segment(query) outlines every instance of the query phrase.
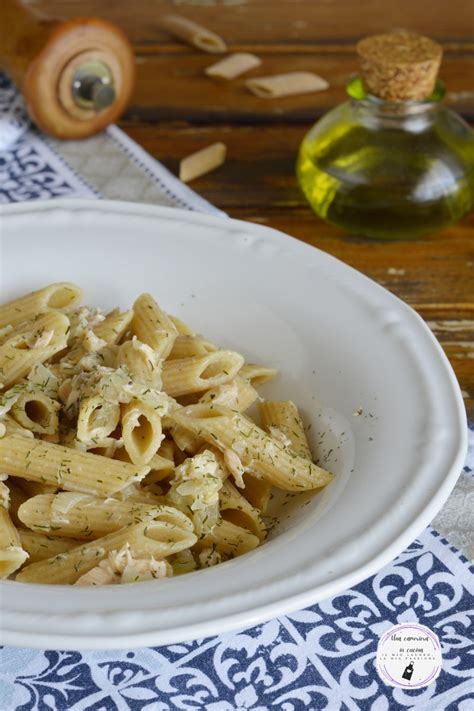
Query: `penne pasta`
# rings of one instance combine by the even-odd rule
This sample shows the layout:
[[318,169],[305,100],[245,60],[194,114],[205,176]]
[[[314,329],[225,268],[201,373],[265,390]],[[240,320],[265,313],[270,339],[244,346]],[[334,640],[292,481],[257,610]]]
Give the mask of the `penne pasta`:
[[134,315],[131,325],[132,330],[139,340],[148,345],[155,351],[155,355],[157,359],[164,359],[168,357],[178,333],[173,321],[164,313],[153,298],[148,294],[142,294],[135,302],[133,307]]
[[261,59],[255,55],[250,53],[235,53],[213,64],[205,69],[206,75],[215,78],[231,80],[256,67],[261,64]]
[[227,148],[225,144],[221,142],[216,142],[184,158],[180,161],[179,172],[179,179],[186,183],[189,182],[218,168],[224,163],[226,158]]
[[3,384],[3,388],[9,387],[26,376],[33,367],[47,360],[67,346],[67,334],[69,326],[69,320],[65,315],[58,312],[52,312],[39,316],[36,320],[28,322],[10,336],[0,347],[0,380]]
[[35,432],[39,434],[57,434],[59,425],[58,418],[59,403],[48,396],[38,388],[21,394],[11,408],[11,415],[20,426],[26,431]]
[[222,406],[196,405],[174,411],[170,416],[176,423],[188,428],[217,447],[223,452],[227,449],[232,450],[240,459],[245,470],[284,490],[295,491],[318,488],[327,485],[332,479],[332,474],[319,467],[312,462],[299,456],[266,433],[243,415]]
[[97,324],[93,329],[96,336],[110,345],[114,345],[120,342],[120,341],[131,324],[134,314],[132,310],[122,312],[118,309],[115,309],[106,316],[104,320]]
[[303,72],[301,71],[248,79],[245,83],[248,89],[257,96],[263,98],[275,98],[321,91],[329,88],[329,83],[321,77],[311,72]]
[[151,347],[141,342],[134,337],[131,341],[127,341],[120,345],[117,354],[116,363],[118,367],[124,366],[134,380],[161,391],[161,361],[156,357],[155,353]]
[[107,535],[50,558],[26,566],[16,577],[16,581],[56,584],[73,584],[83,575],[93,568],[112,551],[118,551],[127,543],[135,556],[150,555],[159,560],[191,547],[197,540],[195,535],[188,529],[179,528],[174,524],[163,521],[146,521],[127,526]]
[[222,518],[248,530],[259,538],[260,542],[265,539],[266,532],[262,519],[258,510],[251,505],[228,479],[223,484],[220,494],[220,509]]
[[48,286],[6,303],[0,306],[0,328],[7,326],[12,326],[22,322],[31,320],[39,314],[51,311],[66,309],[78,303],[82,295],[82,290],[75,285],[65,282],[51,284]]
[[160,506],[130,501],[121,501],[111,498],[104,499],[76,493],[61,492],[57,494],[43,495],[30,498],[19,507],[18,516],[23,525],[34,531],[49,533],[69,538],[84,539],[98,538],[125,526],[142,521],[155,520],[165,521],[185,529],[193,530],[190,519],[174,507]]
[[203,394],[198,402],[201,404],[210,404],[219,405],[243,412],[249,408],[258,399],[258,393],[249,381],[238,376],[229,382],[210,389]]
[[107,402],[104,398],[99,395],[95,395],[81,400],[77,422],[77,439],[81,442],[97,442],[109,436],[116,428],[120,420],[120,404]]
[[4,579],[8,577],[20,567],[21,567],[28,557],[27,552],[23,550],[18,532],[12,522],[9,514],[6,508],[0,505],[0,579]]
[[134,401],[123,406],[121,419],[122,435],[125,449],[131,460],[134,464],[143,465],[148,463],[157,452],[164,437],[162,433],[161,417],[159,413],[151,406],[139,401]]
[[215,547],[219,553],[223,554],[227,557],[232,558],[237,557],[254,549],[260,545],[260,539],[248,530],[237,525],[229,521],[221,520],[201,541],[200,546],[208,546]]
[[[0,307],[0,317],[9,321],[0,327],[0,577],[16,576],[16,581],[87,586],[117,584],[157,579],[219,564],[265,543],[266,531],[262,516],[266,511],[274,487],[293,492],[320,488],[330,482],[333,476],[312,462],[301,419],[293,401],[263,401],[255,389],[278,374],[274,368],[245,362],[240,352],[222,349],[194,331],[179,318],[167,315],[149,293],[140,294],[129,311],[115,309],[104,316],[99,308],[77,305],[80,288],[59,282]],[[231,57],[214,67],[215,74],[229,77],[244,68],[246,54]],[[258,401],[263,428],[243,414]],[[198,161],[188,163],[188,178],[203,169]]]
[[36,482],[55,485],[67,490],[106,496],[125,488],[128,484],[139,481],[148,473],[149,467],[141,467],[58,445],[37,440],[31,441],[20,436],[11,435],[0,439],[0,470],[11,475]]
[[172,14],[161,17],[160,26],[172,35],[197,48],[206,52],[213,53],[220,53],[225,52],[227,48],[223,39],[218,35],[204,27],[184,17]]
[[245,358],[236,352],[220,350],[203,356],[166,361],[163,366],[162,378],[164,391],[174,397],[202,391],[230,381],[234,378],[242,366]]
[[245,363],[239,372],[239,376],[244,379],[249,381],[253,387],[257,387],[269,381],[278,375],[278,370],[273,368],[255,364]]
[[210,342],[199,336],[194,336],[178,335],[173,345],[173,347],[168,357],[168,360],[174,359],[178,359],[196,356],[202,356],[218,350],[218,348]]
[[311,452],[306,437],[303,424],[296,405],[291,401],[265,401],[258,404],[262,425],[265,430],[291,448],[294,452],[300,456],[308,459],[312,458]]
[[175,326],[179,336],[196,336],[195,332],[185,323],[182,320],[175,316],[170,314],[169,317]]
[[28,563],[31,564],[52,557],[70,550],[80,545],[83,541],[38,532],[22,528],[18,528],[18,532],[22,547],[28,554]]
[[263,479],[259,479],[252,475],[245,472],[242,477],[244,486],[242,490],[242,494],[250,503],[264,514],[266,513],[271,496],[272,490],[272,485],[267,481]]

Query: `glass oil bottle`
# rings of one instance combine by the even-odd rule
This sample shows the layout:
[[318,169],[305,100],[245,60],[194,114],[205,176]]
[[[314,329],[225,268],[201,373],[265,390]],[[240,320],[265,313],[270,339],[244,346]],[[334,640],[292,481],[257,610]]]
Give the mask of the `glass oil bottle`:
[[361,62],[361,76],[350,80],[346,91],[352,99],[330,111],[311,129],[302,142],[297,162],[297,174],[300,185],[310,205],[320,217],[343,228],[353,234],[382,239],[415,238],[433,232],[459,220],[474,208],[474,133],[458,115],[441,104],[444,89],[437,77],[442,51],[440,46],[431,40],[411,33],[400,32],[367,38],[358,43],[358,52]]

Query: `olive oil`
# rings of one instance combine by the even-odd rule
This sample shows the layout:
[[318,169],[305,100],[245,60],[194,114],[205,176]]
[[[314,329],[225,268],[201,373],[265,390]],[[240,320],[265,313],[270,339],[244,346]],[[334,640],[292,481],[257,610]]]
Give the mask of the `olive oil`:
[[459,220],[474,208],[474,133],[460,117],[439,102],[445,90],[439,80],[428,98],[410,101],[388,101],[367,93],[361,78],[354,78],[346,88],[352,100],[330,111],[307,134],[300,147],[296,169],[300,185],[309,203],[319,216],[353,234],[381,239],[416,238],[442,228]]

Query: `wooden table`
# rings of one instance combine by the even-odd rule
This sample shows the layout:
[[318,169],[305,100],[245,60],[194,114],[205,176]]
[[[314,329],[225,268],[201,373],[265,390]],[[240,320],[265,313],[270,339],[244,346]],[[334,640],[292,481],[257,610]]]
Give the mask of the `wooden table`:
[[[120,123],[123,129],[143,147],[175,172],[180,158],[219,139],[228,145],[228,159],[222,168],[192,183],[194,189],[233,217],[270,225],[328,252],[354,266],[412,305],[427,321],[445,349],[460,382],[470,419],[474,418],[474,214],[455,227],[416,242],[380,242],[357,238],[321,222],[308,208],[298,188],[293,171],[297,148],[308,127],[326,110],[345,99],[344,84],[356,68],[355,41],[366,34],[402,27],[422,32],[442,42],[445,52],[441,74],[449,90],[447,101],[468,120],[474,121],[474,11],[472,0],[433,0],[428,4],[411,0],[173,0],[136,0],[132,3],[104,0],[35,0],[34,7],[56,16],[99,14],[120,24],[134,43],[138,66],[138,83],[132,104]],[[299,69],[313,70],[329,80],[332,87],[327,92],[277,100],[258,99],[247,92],[241,79],[227,85],[206,78],[202,70],[216,59],[172,40],[159,27],[159,16],[165,12],[176,12],[207,26],[225,37],[231,51],[252,51],[261,57],[264,65],[247,76]]]

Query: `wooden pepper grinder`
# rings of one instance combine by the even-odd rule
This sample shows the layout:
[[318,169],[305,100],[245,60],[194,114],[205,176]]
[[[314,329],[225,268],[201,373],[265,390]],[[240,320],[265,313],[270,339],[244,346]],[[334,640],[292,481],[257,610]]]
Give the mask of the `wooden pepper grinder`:
[[118,118],[126,107],[133,91],[135,75],[135,62],[132,48],[124,33],[110,22],[97,18],[77,18],[63,22],[44,20],[26,8],[20,0],[1,0],[0,19],[0,66],[16,84],[23,95],[31,117],[44,132],[62,139],[78,139],[93,135]]

